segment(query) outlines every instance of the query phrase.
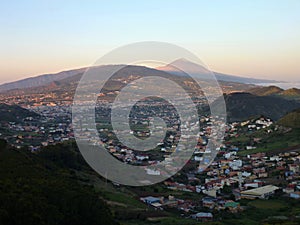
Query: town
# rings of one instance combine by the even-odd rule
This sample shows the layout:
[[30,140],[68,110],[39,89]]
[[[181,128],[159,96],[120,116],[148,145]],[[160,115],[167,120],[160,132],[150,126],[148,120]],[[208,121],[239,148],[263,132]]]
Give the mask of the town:
[[[248,209],[241,204],[241,200],[268,199],[275,196],[281,196],[293,199],[300,199],[300,158],[299,149],[294,149],[278,152],[255,152],[262,138],[254,137],[249,141],[236,141],[243,135],[262,132],[266,135],[282,130],[287,133],[290,128],[284,128],[274,124],[272,120],[263,116],[240,122],[227,123],[224,143],[218,148],[215,160],[205,169],[200,166],[203,162],[209,140],[210,126],[213,120],[211,116],[202,115],[196,125],[201,124],[200,137],[192,157],[180,174],[163,182],[163,187],[168,190],[192,193],[199,197],[191,199],[181,199],[170,195],[166,196],[156,193],[146,196],[140,196],[140,201],[156,210],[161,211],[175,209],[179,211],[183,217],[203,221],[214,221],[216,212],[225,210],[231,213],[238,213]],[[139,112],[139,116],[133,115],[131,119],[133,131],[128,131],[142,138],[150,135],[148,117],[150,112],[162,111],[160,115],[172,125],[167,128],[167,135],[161,142],[157,144],[157,148],[148,152],[141,153],[128,148],[118,141],[114,134],[108,118],[110,111],[109,103],[103,101],[97,109],[97,125],[100,135],[100,141],[92,139],[91,130],[85,128],[86,124],[81,121],[81,137],[94,145],[101,144],[118,160],[135,165],[152,165],[163,160],[172,162],[171,154],[177,150],[176,144],[180,136],[178,132],[180,126],[187,126],[179,123],[177,115],[173,112],[173,108],[168,106],[163,103],[155,102],[154,107],[137,106],[136,110]],[[1,132],[1,138],[5,139],[14,146],[20,149],[26,145],[33,153],[41,150],[43,146],[53,145],[64,142],[74,141],[74,133],[71,121],[71,112],[70,105],[52,105],[30,106],[31,111],[40,116],[36,117],[27,117],[18,122],[10,121],[1,124],[2,128],[6,128],[10,133]],[[160,175],[160,171],[147,170],[148,174],[154,176]]]

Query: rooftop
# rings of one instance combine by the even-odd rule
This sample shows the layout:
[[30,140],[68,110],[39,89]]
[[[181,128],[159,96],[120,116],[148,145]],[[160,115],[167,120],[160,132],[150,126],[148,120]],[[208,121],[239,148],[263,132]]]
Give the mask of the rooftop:
[[269,193],[279,189],[278,187],[271,185],[267,185],[265,186],[249,190],[243,191],[242,190],[241,194],[252,195],[261,196],[261,195]]

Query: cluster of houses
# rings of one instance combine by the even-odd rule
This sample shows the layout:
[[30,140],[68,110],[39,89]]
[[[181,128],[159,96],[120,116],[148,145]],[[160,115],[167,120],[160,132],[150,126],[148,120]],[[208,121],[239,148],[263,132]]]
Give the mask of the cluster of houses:
[[73,99],[71,90],[66,89],[66,90],[59,95],[54,92],[45,91],[45,93],[42,92],[40,93],[31,92],[25,93],[21,89],[20,91],[16,90],[10,94],[8,95],[4,94],[0,94],[0,102],[10,105],[12,105],[16,104],[20,106],[25,108],[44,107],[49,106],[47,107],[62,106],[70,106],[72,103]]
[[265,199],[275,194],[279,190],[280,190],[286,193],[294,193],[299,191],[300,169],[300,156],[299,152],[292,152],[280,153],[277,155],[268,156],[264,153],[258,153],[245,156],[239,156],[234,152],[228,158],[228,153],[221,153],[222,157],[217,158],[213,164],[206,169],[205,189],[202,191],[208,193],[213,196],[221,190],[225,185],[229,186],[234,190],[233,193],[237,200],[241,198],[251,198],[249,199],[261,198]]
[[[241,199],[247,199],[251,200],[260,199],[268,199],[274,196],[281,196],[296,199],[300,199],[300,153],[297,151],[284,152],[276,154],[256,153],[243,156],[239,156],[236,151],[231,150],[225,151],[221,150],[213,163],[200,174],[198,170],[190,171],[185,174],[187,177],[187,182],[177,182],[173,179],[164,182],[165,187],[173,191],[178,191],[198,193],[200,196],[192,201],[181,199],[181,204],[185,204],[184,212],[190,212],[190,217],[198,220],[205,221],[212,219],[214,211],[227,210],[233,213],[246,209],[239,203]],[[203,202],[199,210],[195,215],[195,206],[201,202]],[[177,209],[183,210],[178,204]],[[198,161],[193,158],[192,161]],[[165,208],[162,204],[161,208]]]
[[26,118],[22,121],[17,122],[7,121],[1,123],[2,130],[10,131],[1,133],[1,137],[17,148],[20,148],[24,146],[29,146],[32,151],[38,150],[41,146],[45,146],[55,144],[73,139],[74,135],[72,129],[71,121],[70,112],[69,108],[64,106],[44,106],[31,109],[42,116],[36,118],[30,117]]

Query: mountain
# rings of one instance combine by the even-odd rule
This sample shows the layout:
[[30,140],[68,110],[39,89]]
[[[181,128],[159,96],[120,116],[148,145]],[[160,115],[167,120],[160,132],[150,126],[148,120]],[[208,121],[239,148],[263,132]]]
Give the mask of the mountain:
[[[192,75],[201,79],[206,79],[208,74],[210,73],[205,67],[189,61],[185,59],[179,59],[165,66],[159,67],[156,69],[160,70],[177,75],[185,76],[187,75],[183,72],[176,69],[174,68],[187,68],[186,72]],[[217,72],[214,72],[216,79],[219,81],[233,82],[249,84],[271,83],[276,83],[278,82],[273,80],[259,79],[251,78],[247,77],[243,77],[232,75],[225,74]]]
[[300,128],[300,108],[298,109],[293,111],[289,113],[283,117],[278,121],[278,125],[279,124],[283,126],[294,128]]
[[[51,82],[41,86],[28,88],[10,90],[0,94],[0,98],[5,100],[5,102],[15,101],[15,95],[22,100],[19,101],[21,105],[32,105],[35,103],[40,104],[36,97],[45,103],[50,102],[61,102],[65,100],[72,101],[78,83],[82,77],[83,73],[79,73],[66,78]],[[191,93],[193,93],[197,96],[202,95],[201,88],[200,90],[198,84],[190,78],[186,76],[178,76],[159,70],[142,66],[134,66],[130,65],[122,68],[120,71],[116,72],[106,84],[103,89],[103,93],[108,92],[113,92],[119,90],[138,77],[149,76],[160,76],[174,81]],[[254,87],[254,85],[231,82],[220,81],[220,85],[224,93],[229,93],[239,91],[239,92],[247,90]],[[94,67],[99,74],[116,69],[110,67],[115,67],[119,65],[103,65],[105,66]],[[110,94],[102,98],[110,101],[113,96]],[[202,79],[201,81],[201,86],[205,87],[207,85],[206,81]],[[169,91],[176,91],[176,88]]]
[[81,69],[77,69],[59,72],[60,73],[50,74],[46,74],[28,78],[13,82],[7,83],[0,85],[0,92],[4,92],[9,90],[29,88],[41,86],[73,76],[77,74],[82,73],[87,69],[85,68],[79,68]]
[[[273,96],[258,96],[248,93],[231,93],[233,94],[224,95],[225,102],[226,104],[228,121],[232,122],[237,121],[243,121],[248,119],[251,117],[262,115],[270,118],[275,121],[282,117],[289,112],[298,108],[300,108],[300,103],[291,100],[287,100],[279,97]],[[215,104],[219,103],[217,100]]]
[[17,105],[14,105],[0,104],[0,122],[20,122],[27,118],[28,117],[37,118],[41,116],[38,114],[23,108]]
[[[15,89],[23,89],[44,86],[54,82],[63,80],[75,76],[79,74],[83,74],[87,68],[81,68],[79,69],[70,70],[52,74],[46,74],[28,78],[13,82],[7,83],[0,85],[0,93],[3,92]],[[175,69],[171,66],[180,66],[186,68],[188,68],[188,72],[193,75],[202,79],[207,78],[207,70],[203,67],[197,64],[191,62],[184,59],[179,59],[168,65],[163,67],[158,67],[156,69],[170,73],[174,75],[181,76],[187,76],[184,73]],[[248,84],[271,83],[271,82],[276,83],[276,81],[259,79],[241,77],[215,72],[215,75],[218,81],[234,82]]]

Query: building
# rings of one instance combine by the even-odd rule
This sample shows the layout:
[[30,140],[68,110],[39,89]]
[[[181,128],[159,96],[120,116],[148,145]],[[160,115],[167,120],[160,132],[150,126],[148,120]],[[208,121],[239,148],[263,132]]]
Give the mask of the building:
[[210,209],[214,208],[216,200],[215,198],[207,197],[206,197],[202,199],[202,206],[205,207],[210,208]]
[[206,221],[210,221],[214,218],[213,217],[212,213],[200,212],[192,216],[192,218],[202,221],[202,222]]
[[292,192],[291,194],[290,192],[290,197],[296,199],[300,199],[300,192]]
[[158,203],[162,202],[161,201],[161,199],[159,198],[154,197],[150,196],[142,198],[140,198],[140,200],[147,204],[152,205]]
[[241,194],[241,198],[248,199],[255,199],[259,198],[262,199],[266,199],[270,196],[274,195],[275,191],[279,189],[278,187],[271,185],[267,185],[262,187],[252,189],[250,190],[242,191]]

